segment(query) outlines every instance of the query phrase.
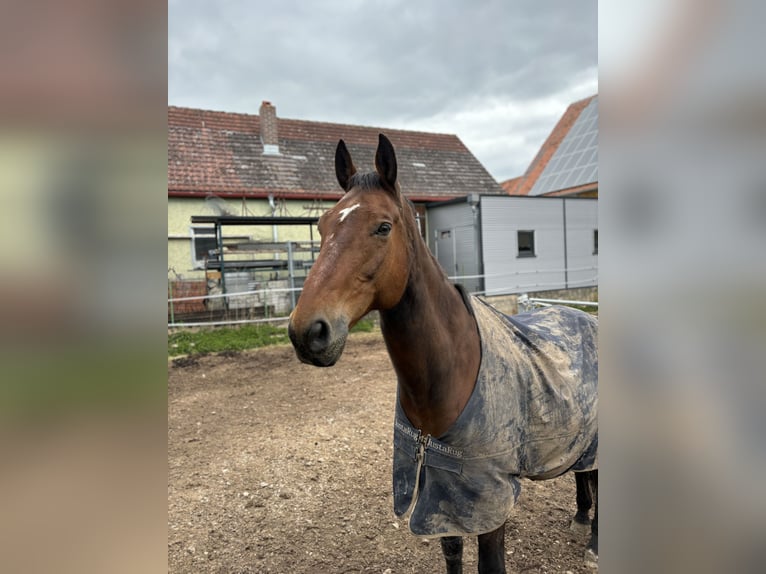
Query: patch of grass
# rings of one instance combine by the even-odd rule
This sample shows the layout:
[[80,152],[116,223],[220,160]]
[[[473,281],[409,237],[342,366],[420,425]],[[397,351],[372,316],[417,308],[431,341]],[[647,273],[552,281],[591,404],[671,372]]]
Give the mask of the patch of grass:
[[581,305],[567,305],[569,306],[580,310],[588,313],[592,315],[598,316],[598,307]]
[[375,324],[373,320],[369,318],[365,317],[360,320],[350,331],[351,333],[360,332],[371,332],[375,329]]
[[[255,325],[244,325],[237,327],[219,327],[192,331],[180,330],[168,335],[168,356],[172,357],[182,355],[199,355],[211,353],[229,353],[276,344],[289,343],[286,327],[277,327],[266,324]],[[375,328],[375,323],[372,318],[364,317],[351,329],[351,333],[362,332],[372,332]]]
[[256,325],[245,325],[237,327],[223,327],[199,330],[194,332],[190,331],[178,331],[168,335],[168,355],[172,356],[223,352],[228,351],[236,351],[290,342],[285,328],[262,324]]

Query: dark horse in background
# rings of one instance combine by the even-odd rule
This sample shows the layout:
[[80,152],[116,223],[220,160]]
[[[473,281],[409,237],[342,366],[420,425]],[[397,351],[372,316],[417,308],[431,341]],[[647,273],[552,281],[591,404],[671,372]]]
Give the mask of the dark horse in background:
[[346,195],[320,218],[321,248],[289,323],[289,335],[301,361],[318,366],[333,366],[342,354],[349,328],[372,309],[380,311],[381,329],[398,380],[394,435],[393,485],[395,514],[409,515],[408,524],[414,534],[440,537],[448,573],[462,572],[463,535],[478,535],[480,573],[505,572],[504,527],[519,494],[519,478],[547,479],[575,470],[578,510],[571,525],[592,529],[585,559],[593,566],[597,559],[597,506],[591,523],[588,512],[597,496],[597,320],[584,312],[555,306],[508,318],[451,283],[421,237],[412,206],[400,192],[394,147],[381,133],[375,159],[376,172],[358,173],[343,140],[338,143],[335,160],[336,176]]

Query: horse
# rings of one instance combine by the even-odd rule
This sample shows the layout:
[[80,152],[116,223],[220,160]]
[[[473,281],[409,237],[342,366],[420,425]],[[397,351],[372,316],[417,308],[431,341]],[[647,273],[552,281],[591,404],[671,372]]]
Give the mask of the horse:
[[[397,378],[393,471],[394,511],[399,516],[408,515],[408,526],[416,536],[439,537],[448,574],[462,572],[463,536],[478,535],[478,569],[481,574],[505,572],[504,528],[520,491],[519,478],[548,479],[575,470],[577,512],[571,523],[572,528],[591,528],[585,555],[589,565],[596,566],[598,551],[597,456],[597,323],[591,315],[571,308],[554,306],[508,317],[451,282],[422,239],[411,202],[405,198],[398,182],[395,149],[387,137],[380,133],[375,158],[375,171],[359,173],[342,138],[337,144],[334,169],[344,196],[319,218],[320,250],[289,320],[288,334],[300,361],[319,367],[331,367],[341,357],[350,328],[373,309],[379,311],[381,332]],[[596,507],[592,522],[588,514],[595,500]]]

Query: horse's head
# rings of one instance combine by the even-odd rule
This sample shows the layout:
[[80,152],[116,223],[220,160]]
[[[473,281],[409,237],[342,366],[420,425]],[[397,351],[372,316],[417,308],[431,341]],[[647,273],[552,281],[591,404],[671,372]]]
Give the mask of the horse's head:
[[413,211],[401,194],[397,182],[397,165],[393,145],[381,133],[375,157],[375,172],[361,174],[357,172],[343,140],[339,141],[336,151],[335,164],[338,183],[347,192],[334,207],[323,214],[318,223],[321,239],[320,253],[305,282],[298,304],[291,315],[288,332],[299,358],[304,362],[319,366],[331,366],[338,360],[343,351],[349,328],[371,310],[392,308],[399,302],[407,284],[415,223]]

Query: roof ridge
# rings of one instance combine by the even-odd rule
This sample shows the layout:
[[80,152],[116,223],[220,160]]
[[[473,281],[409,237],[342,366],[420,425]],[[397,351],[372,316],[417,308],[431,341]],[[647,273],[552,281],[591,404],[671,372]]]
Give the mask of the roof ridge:
[[297,195],[336,194],[336,181],[331,160],[338,140],[343,138],[349,146],[355,146],[364,167],[371,160],[381,132],[387,133],[399,152],[401,180],[408,184],[407,197],[445,199],[468,193],[502,194],[502,190],[492,176],[457,135],[289,118],[277,118],[279,154],[264,154],[261,132],[264,122],[259,114],[217,111],[168,105],[168,189],[171,194],[192,194],[212,190],[225,190],[249,195],[260,193],[259,189],[274,190]]
[[[286,122],[305,123],[315,125],[325,125],[335,127],[350,128],[370,130],[379,130],[389,132],[414,134],[432,136],[441,136],[455,138],[459,140],[459,137],[455,134],[443,132],[435,132],[402,128],[387,127],[368,125],[304,119],[278,116],[277,119],[280,122]],[[226,116],[239,116],[245,118],[259,119],[260,115],[256,113],[236,112],[179,106],[168,104],[168,109],[177,112],[190,112],[194,114],[212,114]]]
[[579,104],[588,104],[594,99],[598,97],[598,92],[590,96],[575,101],[571,103],[569,107],[578,105]]

